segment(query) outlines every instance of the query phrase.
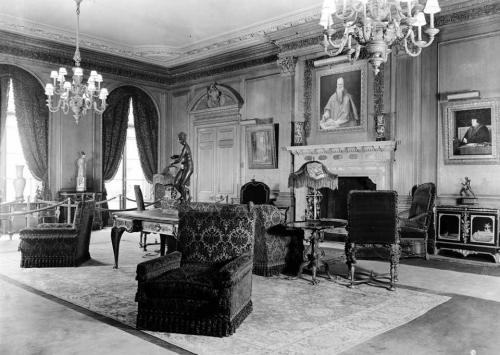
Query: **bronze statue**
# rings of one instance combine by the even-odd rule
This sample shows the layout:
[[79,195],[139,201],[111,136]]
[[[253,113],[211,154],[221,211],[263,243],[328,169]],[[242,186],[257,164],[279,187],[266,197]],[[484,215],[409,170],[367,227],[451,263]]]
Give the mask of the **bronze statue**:
[[470,197],[469,196],[475,197],[475,195],[470,186],[471,181],[468,177],[464,177],[464,182],[460,183],[462,184],[462,187],[460,191],[460,196]]
[[175,164],[180,163],[180,167],[176,174],[174,181],[174,185],[179,192],[181,196],[181,201],[189,202],[192,197],[188,196],[189,190],[187,186],[189,185],[189,179],[193,172],[193,165],[192,154],[189,146],[186,141],[187,136],[185,132],[179,132],[178,137],[179,143],[183,146],[180,154],[171,156],[170,158],[174,160],[171,165]]

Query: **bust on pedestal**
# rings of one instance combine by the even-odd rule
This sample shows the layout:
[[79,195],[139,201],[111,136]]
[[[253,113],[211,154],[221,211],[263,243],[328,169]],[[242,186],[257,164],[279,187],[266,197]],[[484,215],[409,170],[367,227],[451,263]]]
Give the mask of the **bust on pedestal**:
[[77,166],[78,168],[76,180],[76,191],[79,192],[85,192],[86,190],[86,156],[84,151],[80,152],[81,156],[80,157],[77,161]]

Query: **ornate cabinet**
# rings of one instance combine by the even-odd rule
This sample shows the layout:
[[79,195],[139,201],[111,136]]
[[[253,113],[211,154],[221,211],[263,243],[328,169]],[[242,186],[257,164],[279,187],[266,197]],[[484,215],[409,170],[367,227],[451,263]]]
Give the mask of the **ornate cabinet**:
[[487,254],[492,255],[497,263],[500,262],[499,227],[498,228],[499,214],[499,209],[467,206],[463,205],[456,206],[437,206],[435,213],[436,228],[435,253],[439,252],[439,250],[451,250],[459,252],[465,256],[472,254]]

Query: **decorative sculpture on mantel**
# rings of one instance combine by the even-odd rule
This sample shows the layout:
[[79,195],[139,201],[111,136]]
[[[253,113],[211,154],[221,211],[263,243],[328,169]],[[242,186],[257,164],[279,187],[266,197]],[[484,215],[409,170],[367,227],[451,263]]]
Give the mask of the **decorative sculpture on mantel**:
[[472,205],[476,203],[477,199],[471,187],[471,180],[466,176],[461,184],[462,186],[459,193],[461,197],[457,200],[458,204]]

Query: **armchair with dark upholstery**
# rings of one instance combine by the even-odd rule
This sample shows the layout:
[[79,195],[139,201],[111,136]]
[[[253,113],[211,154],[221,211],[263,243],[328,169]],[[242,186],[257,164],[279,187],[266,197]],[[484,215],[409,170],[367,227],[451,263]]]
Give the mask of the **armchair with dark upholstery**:
[[43,223],[38,225],[34,228],[27,228],[20,231],[20,240],[19,249],[21,252],[21,267],[58,267],[77,266],[90,258],[89,249],[91,231],[94,216],[95,204],[94,199],[78,202],[75,213],[73,224],[57,223]]
[[254,260],[253,273],[262,276],[272,276],[282,273],[297,274],[303,259],[304,243],[303,245],[304,234],[303,230],[299,229],[285,228],[285,218],[279,209],[275,206],[267,204],[253,206],[257,214],[256,225],[256,230],[254,250]]
[[397,210],[397,193],[394,191],[380,191],[354,190],[349,192],[348,197],[348,219],[346,245],[345,243],[346,264],[347,264],[351,287],[357,283],[367,282],[380,283],[384,275],[378,275],[370,274],[370,278],[362,280],[355,281],[356,250],[364,248],[378,248],[382,247],[389,250],[390,270],[389,290],[394,290],[398,274],[398,268],[400,252]]
[[406,257],[410,257],[414,256],[428,258],[428,242],[429,232],[432,232],[434,202],[436,194],[436,188],[434,183],[423,183],[412,190],[412,200],[410,210],[404,215],[400,213],[400,229],[402,256]]
[[178,251],[152,260],[141,263],[137,266],[137,276],[138,286],[136,297],[138,303],[137,328],[157,331],[214,336],[228,336],[234,333],[236,329],[252,311],[251,293],[252,289],[252,255],[255,227],[255,212],[249,211],[246,206],[236,205],[220,205],[219,211],[180,210],[179,215],[178,242]]

